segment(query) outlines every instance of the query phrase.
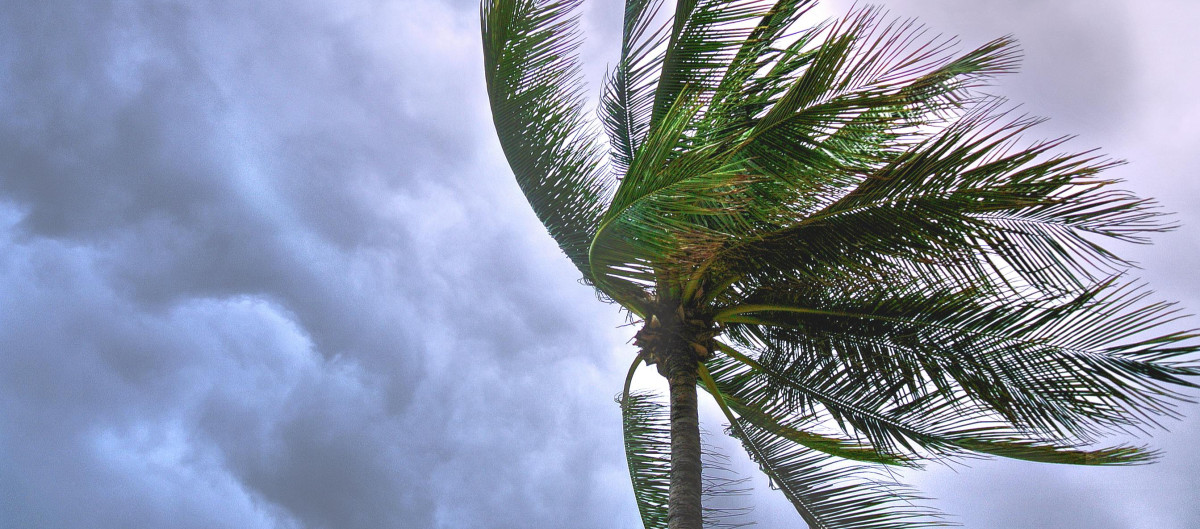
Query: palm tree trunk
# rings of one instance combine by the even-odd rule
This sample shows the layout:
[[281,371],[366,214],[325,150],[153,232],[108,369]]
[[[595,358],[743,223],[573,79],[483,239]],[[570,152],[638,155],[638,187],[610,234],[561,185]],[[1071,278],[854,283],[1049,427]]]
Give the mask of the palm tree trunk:
[[697,358],[693,351],[686,347],[674,347],[666,357],[670,399],[671,458],[671,479],[668,502],[668,529],[702,529],[702,507],[701,503],[702,483],[701,445],[698,420],[697,397]]

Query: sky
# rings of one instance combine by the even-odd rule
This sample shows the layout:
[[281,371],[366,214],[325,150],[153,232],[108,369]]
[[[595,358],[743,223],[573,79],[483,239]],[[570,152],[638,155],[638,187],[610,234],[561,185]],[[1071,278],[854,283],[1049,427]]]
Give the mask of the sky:
[[[33,528],[634,528],[639,526],[621,445],[619,411],[613,401],[635,352],[622,313],[597,300],[528,209],[499,150],[485,99],[476,1],[46,0],[35,2],[0,0],[0,529]],[[1002,78],[994,90],[1053,120],[1039,129],[1044,137],[1078,133],[1074,148],[1098,148],[1132,163],[1112,171],[1129,190],[1158,199],[1183,227],[1146,247],[1120,247],[1162,297],[1200,309],[1200,169],[1192,160],[1200,138],[1200,100],[1194,97],[1200,5],[1191,0],[894,0],[882,2],[895,16],[917,16],[935,32],[961,35],[964,47],[1013,33],[1026,53],[1022,73]],[[1166,452],[1155,466],[1093,469],[989,460],[905,476],[959,522],[974,529],[1182,529],[1200,526],[1200,405],[1186,405],[1185,416],[1146,441]],[[621,6],[610,0],[585,4],[583,56],[592,88],[615,58]],[[802,527],[799,516],[756,476],[753,515],[761,527]],[[731,443],[726,450],[746,476],[757,474]],[[820,15],[843,13],[851,2],[826,1]],[[719,418],[706,409],[706,430],[720,433]]]

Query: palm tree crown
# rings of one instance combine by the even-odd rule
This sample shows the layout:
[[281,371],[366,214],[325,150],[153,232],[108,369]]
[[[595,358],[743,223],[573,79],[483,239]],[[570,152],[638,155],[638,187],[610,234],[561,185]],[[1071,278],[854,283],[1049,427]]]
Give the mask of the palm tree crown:
[[1109,241],[1145,242],[1146,234],[1171,228],[1153,203],[1117,189],[1099,173],[1118,163],[1091,152],[1061,153],[1063,139],[1028,142],[1021,137],[1040,120],[1012,114],[1003,100],[979,91],[990,78],[1014,69],[1020,55],[1007,37],[959,54],[953,40],[930,36],[913,21],[891,20],[877,8],[858,8],[843,18],[806,27],[797,24],[817,0],[678,0],[666,24],[657,22],[662,0],[627,0],[619,61],[606,80],[599,109],[602,132],[584,114],[575,0],[485,0],[482,12],[485,70],[496,129],[515,176],[536,214],[588,283],[643,323],[634,340],[642,351],[631,368],[654,363],[671,384],[671,410],[627,386],[621,398],[631,476],[645,527],[696,527],[700,500],[687,497],[700,467],[688,453],[696,387],[712,396],[729,421],[728,429],[812,528],[900,528],[941,525],[937,513],[914,504],[907,489],[878,476],[878,468],[981,455],[1070,464],[1115,465],[1147,462],[1154,454],[1139,446],[1096,447],[1104,434],[1135,432],[1175,413],[1173,405],[1200,370],[1184,357],[1197,349],[1191,333],[1160,330],[1177,315],[1170,303],[1150,302],[1145,288],[1125,276],[1131,265],[1102,246]]

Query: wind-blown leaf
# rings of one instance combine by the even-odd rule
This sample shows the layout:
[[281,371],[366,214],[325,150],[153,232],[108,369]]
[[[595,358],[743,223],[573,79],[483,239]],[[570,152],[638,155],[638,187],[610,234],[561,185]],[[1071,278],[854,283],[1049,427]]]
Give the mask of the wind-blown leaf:
[[[917,461],[924,458],[973,457],[969,452],[1042,462],[1095,465],[1121,465],[1142,463],[1153,459],[1153,453],[1139,448],[1124,446],[1095,449],[1078,440],[1038,438],[997,420],[996,416],[955,394],[943,400],[942,395],[931,394],[902,404],[892,401],[886,393],[871,390],[881,385],[862,385],[828,369],[812,371],[809,376],[798,375],[805,370],[765,365],[726,346],[727,356],[723,355],[710,362],[713,375],[723,394],[736,399],[758,399],[753,402],[780,420],[800,416],[810,425],[820,424],[821,420],[836,422],[851,433],[871,440],[882,458],[889,452],[904,455],[902,461]],[[872,461],[866,457],[850,457],[804,443],[799,443],[831,454],[861,461]],[[775,433],[771,429],[758,426],[765,433]]]
[[918,504],[922,499],[877,469],[845,462],[776,437],[745,422],[735,421],[730,430],[731,434],[742,442],[750,456],[769,477],[772,487],[781,491],[812,529],[907,529],[923,527],[939,527],[949,525],[940,519],[941,514],[930,508]]
[[587,279],[591,280],[586,251],[606,204],[610,185],[605,178],[595,140],[596,135],[581,117],[581,76],[574,51],[578,47],[577,22],[573,14],[582,0],[488,0],[481,10],[485,74],[493,116],[500,141],[517,181],[537,216]]
[[[1033,441],[1063,440],[1073,447],[1095,435],[1124,430],[1175,414],[1171,403],[1182,396],[1169,387],[1193,385],[1182,377],[1200,374],[1194,363],[1180,360],[1193,349],[1173,345],[1193,335],[1179,332],[1158,336],[1145,334],[1176,317],[1168,304],[1142,304],[1146,294],[1135,287],[1103,283],[1075,299],[1054,304],[1012,302],[985,304],[970,301],[969,294],[931,293],[895,285],[889,288],[866,287],[840,291],[831,297],[792,298],[788,302],[744,305],[717,315],[718,321],[730,322],[733,339],[766,352],[761,363],[781,380],[800,375],[811,395],[795,394],[793,403],[809,398],[828,405],[865,399],[872,410],[885,406],[902,410],[927,422],[949,424],[956,417],[1006,423],[1009,431],[1037,433]],[[884,446],[903,445],[913,436],[890,434],[871,422],[853,425]],[[819,396],[821,391],[833,392],[839,397]],[[885,391],[864,392],[861,388],[881,388]]]
[[668,517],[667,508],[670,479],[670,438],[669,415],[665,406],[657,402],[653,393],[633,392],[617,399],[622,408],[624,440],[627,463],[639,511],[645,529],[666,529]]
[[701,93],[706,101],[710,96],[706,93],[716,88],[728,65],[754,29],[753,22],[761,20],[769,13],[771,3],[760,0],[679,0],[676,5],[672,28],[655,96],[651,124],[655,125],[666,115],[667,111],[685,91],[690,90]]
[[722,356],[710,362],[715,369],[711,372],[702,366],[702,387],[712,395],[731,420],[741,420],[767,433],[809,448],[849,460],[895,465],[911,465],[911,459],[884,452],[863,442],[850,439],[839,438],[829,433],[817,433],[822,417],[814,413],[794,413],[786,407],[786,401],[766,390],[765,385],[755,388],[748,378],[755,376],[751,370],[731,368],[736,364],[729,362]]
[[668,36],[666,26],[654,31],[651,26],[662,5],[662,0],[630,0],[626,5],[622,36],[621,57],[615,69],[609,76],[601,101],[601,116],[610,139],[612,164],[618,176],[624,176],[648,134],[657,78],[663,59],[662,49]]
[[[668,502],[670,479],[670,420],[668,407],[658,401],[659,397],[653,392],[634,392],[622,393],[617,399],[622,408],[624,441],[628,467],[643,525],[648,529],[665,529],[668,525]],[[737,478],[726,457],[708,446],[704,446],[703,488],[705,529],[733,529],[753,524],[740,519],[751,509],[727,506],[710,507],[718,503],[727,504],[729,499],[746,493],[740,487],[745,480]]]

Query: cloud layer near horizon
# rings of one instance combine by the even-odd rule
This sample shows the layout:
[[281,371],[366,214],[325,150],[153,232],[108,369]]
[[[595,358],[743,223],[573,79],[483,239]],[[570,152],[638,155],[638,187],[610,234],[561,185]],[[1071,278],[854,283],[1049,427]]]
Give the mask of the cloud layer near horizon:
[[[0,528],[121,527],[357,528],[361,527],[630,528],[638,526],[619,440],[619,419],[612,401],[631,353],[619,313],[595,300],[529,213],[499,152],[484,101],[474,1],[97,1],[0,2]],[[1190,161],[1200,111],[1186,90],[1197,73],[1177,69],[1188,60],[1183,21],[1200,16],[1188,2],[1163,0],[1150,12],[1129,2],[972,1],[889,2],[896,15],[916,14],[937,30],[962,33],[967,45],[1014,31],[1027,49],[1026,74],[1001,81],[1033,113],[1056,116],[1047,133],[1083,132],[1082,142],[1135,161],[1121,173],[1138,192],[1161,197],[1186,226],[1200,226],[1199,172]],[[1200,459],[1187,450],[1200,436],[1195,418],[1157,441],[1169,454],[1159,466],[1094,472],[996,462],[916,478],[970,527],[1186,528],[1200,525],[1194,502]],[[1159,247],[1131,249],[1154,285],[1198,308],[1196,228],[1161,237]],[[584,50],[593,79],[609,60],[618,6],[591,2],[584,23],[594,38]],[[764,486],[755,497],[763,527],[800,523]]]

